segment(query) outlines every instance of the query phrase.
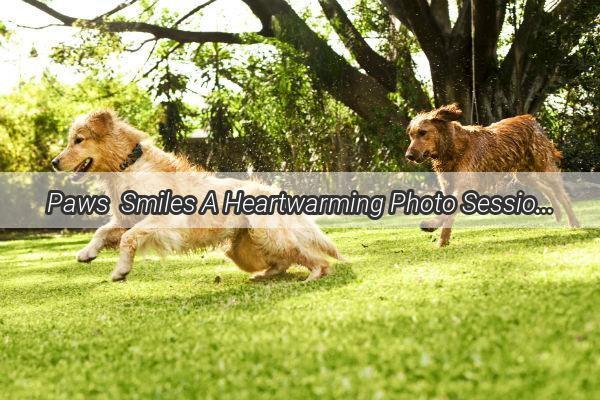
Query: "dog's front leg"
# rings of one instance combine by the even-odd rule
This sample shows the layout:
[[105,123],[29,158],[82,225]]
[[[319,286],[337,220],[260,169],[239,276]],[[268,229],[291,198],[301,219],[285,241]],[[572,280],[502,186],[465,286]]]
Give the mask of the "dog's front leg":
[[[419,226],[422,231],[427,232],[433,232],[443,225],[445,220],[447,216],[441,215],[428,220],[422,220]],[[438,183],[439,183],[441,192],[445,195],[448,195],[451,191],[451,186],[453,185],[454,179],[453,175],[442,172],[437,174]],[[449,238],[449,232],[448,234],[448,240]]]
[[443,247],[448,245],[451,237],[451,234],[452,228],[448,227],[449,228],[442,228],[440,236],[438,243],[438,247]]
[[151,230],[149,229],[134,226],[122,235],[119,246],[119,251],[120,253],[118,262],[111,275],[112,281],[123,281],[129,273],[131,271],[136,251],[143,243],[151,232]]
[[452,215],[447,215],[443,222],[439,240],[438,241],[438,247],[443,247],[448,245],[451,237],[452,227],[456,214],[456,213],[450,214]]
[[126,229],[118,227],[117,223],[114,221],[110,221],[109,223],[97,229],[89,243],[77,253],[76,257],[77,261],[88,263],[95,259],[100,251],[104,248],[111,245],[118,244],[122,236]]
[[442,216],[442,227],[440,237],[438,243],[438,247],[443,247],[448,245],[451,237],[452,227],[455,218],[462,203],[462,196],[465,190],[464,187],[465,187],[464,182],[460,182],[463,184],[457,185],[457,189],[453,191],[453,195],[457,200],[457,210],[453,213],[449,215]]

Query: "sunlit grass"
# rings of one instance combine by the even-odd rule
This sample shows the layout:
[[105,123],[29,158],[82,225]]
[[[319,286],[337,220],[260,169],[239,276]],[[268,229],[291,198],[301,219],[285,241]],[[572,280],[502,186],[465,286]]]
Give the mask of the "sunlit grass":
[[437,250],[431,236],[414,229],[386,230],[347,229],[329,232],[349,261],[336,264],[333,275],[315,283],[301,283],[307,272],[295,267],[285,277],[264,283],[253,283],[218,251],[168,257],[140,256],[126,284],[112,284],[106,280],[116,260],[116,252],[105,252],[91,264],[76,264],[74,254],[90,237],[86,235],[32,237],[0,243],[0,398],[177,397],[250,399],[358,398],[598,398],[600,394],[600,231],[563,229],[457,230],[450,247]]

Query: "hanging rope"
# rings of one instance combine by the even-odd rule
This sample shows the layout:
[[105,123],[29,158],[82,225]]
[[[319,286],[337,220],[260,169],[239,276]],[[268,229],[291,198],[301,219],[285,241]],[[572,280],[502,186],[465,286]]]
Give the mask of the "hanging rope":
[[471,8],[471,58],[472,90],[472,110],[471,119],[474,120],[475,124],[479,123],[478,107],[477,102],[476,87],[476,83],[475,48],[475,0],[471,0],[470,4]]
[[[521,81],[520,62],[521,64],[520,56],[520,52],[515,47],[515,77],[516,85],[515,83],[516,102],[515,100],[516,112],[518,114],[523,114],[523,111],[521,101]],[[517,16],[517,0],[513,0],[512,8],[513,30],[514,28],[513,37],[513,42],[516,42],[516,38],[518,29]]]

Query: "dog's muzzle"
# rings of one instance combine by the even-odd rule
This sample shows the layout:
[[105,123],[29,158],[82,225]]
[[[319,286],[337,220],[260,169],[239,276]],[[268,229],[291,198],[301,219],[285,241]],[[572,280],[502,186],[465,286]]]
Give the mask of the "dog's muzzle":
[[408,150],[405,154],[405,156],[409,161],[416,162],[418,157],[417,156],[417,152],[410,150]]
[[405,157],[410,161],[418,164],[423,162],[427,159],[431,157],[431,155],[429,151],[425,151],[424,153],[419,152],[419,151],[410,150],[406,152]]

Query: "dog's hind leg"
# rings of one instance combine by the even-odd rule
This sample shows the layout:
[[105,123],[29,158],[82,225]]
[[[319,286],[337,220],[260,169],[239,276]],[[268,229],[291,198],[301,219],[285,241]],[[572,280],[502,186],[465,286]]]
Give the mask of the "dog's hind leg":
[[304,281],[310,281],[318,279],[328,274],[329,265],[328,261],[323,258],[319,256],[309,254],[297,248],[292,253],[292,258],[297,264],[302,265],[309,269],[310,272],[308,276]]
[[258,244],[253,241],[247,230],[243,230],[233,239],[229,249],[226,254],[239,268],[247,272],[253,273],[268,270],[269,266],[261,248]]
[[551,176],[546,178],[545,182],[553,189],[554,189],[554,193],[564,208],[567,215],[569,226],[573,228],[579,228],[580,224],[577,218],[574,213],[571,202],[564,188],[561,176],[557,174],[552,174]]
[[309,267],[310,271],[310,273],[306,279],[305,278],[305,282],[319,279],[324,276],[328,275],[328,272],[329,264],[326,260],[322,260],[312,268]]
[[90,262],[96,258],[99,252],[104,248],[118,245],[120,240],[126,229],[118,227],[114,221],[112,221],[107,224],[97,229],[88,245],[87,245],[77,253],[76,258],[78,262]]
[[556,221],[560,222],[562,214],[559,201],[554,194],[552,189],[548,186],[543,183],[538,176],[534,176],[529,173],[523,173],[517,175],[517,179],[523,183],[528,184],[532,186],[543,194],[548,200],[551,203]]
[[257,274],[252,277],[253,280],[260,280],[265,279],[279,275],[280,275],[286,272],[290,265],[288,263],[280,262],[273,262],[269,264],[269,268],[263,272]]
[[250,229],[248,233],[252,240],[261,251],[260,254],[264,256],[270,262],[275,262],[288,266],[292,264],[299,264],[309,269],[310,273],[306,280],[308,281],[317,279],[327,274],[329,263],[314,249],[308,246],[303,245],[303,242],[298,239],[293,229],[277,228],[271,229],[259,228],[257,229]]

